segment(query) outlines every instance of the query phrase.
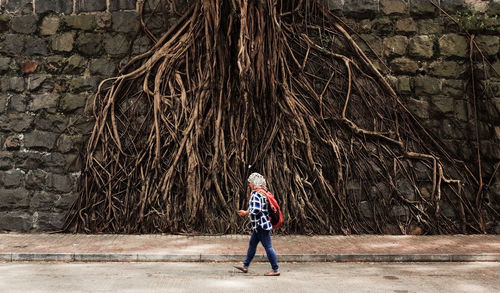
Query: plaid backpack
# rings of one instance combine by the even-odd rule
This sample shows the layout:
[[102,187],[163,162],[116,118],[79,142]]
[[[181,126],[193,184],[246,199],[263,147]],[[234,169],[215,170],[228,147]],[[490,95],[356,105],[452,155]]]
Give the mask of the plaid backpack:
[[257,188],[256,191],[257,191],[265,196],[269,204],[269,219],[272,225],[272,229],[277,229],[281,227],[283,224],[283,218],[281,210],[273,194],[270,192],[266,190],[261,188]]

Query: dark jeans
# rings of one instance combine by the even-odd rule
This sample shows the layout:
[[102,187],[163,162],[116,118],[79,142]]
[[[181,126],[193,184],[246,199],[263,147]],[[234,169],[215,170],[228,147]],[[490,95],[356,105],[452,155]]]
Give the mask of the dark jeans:
[[265,249],[268,259],[271,264],[273,270],[278,272],[279,268],[277,258],[277,254],[273,248],[271,238],[271,232],[258,227],[257,230],[253,230],[250,238],[249,245],[246,258],[243,264],[244,267],[248,268],[255,254],[258,243],[261,242]]

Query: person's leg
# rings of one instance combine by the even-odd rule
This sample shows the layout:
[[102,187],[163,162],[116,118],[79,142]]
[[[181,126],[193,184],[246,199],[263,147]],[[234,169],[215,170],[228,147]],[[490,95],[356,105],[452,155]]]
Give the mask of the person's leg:
[[270,263],[272,267],[273,271],[278,272],[279,268],[277,259],[277,255],[272,245],[271,236],[271,232],[267,230],[260,230],[259,232],[260,240],[266,251],[266,254]]
[[249,245],[246,258],[244,262],[243,261],[243,266],[246,268],[248,268],[256,252],[256,250],[259,240],[257,233],[254,229],[250,238]]

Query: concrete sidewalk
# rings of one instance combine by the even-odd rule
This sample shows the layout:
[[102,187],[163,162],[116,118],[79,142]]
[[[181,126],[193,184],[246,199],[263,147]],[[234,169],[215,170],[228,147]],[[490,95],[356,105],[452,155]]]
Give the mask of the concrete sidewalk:
[[[171,235],[121,235],[101,234],[97,235],[77,234],[36,234],[0,233],[0,261],[142,261],[186,261],[197,262],[226,261],[242,262],[248,246],[249,235],[197,236]],[[500,235],[452,235],[430,236],[390,236],[372,235],[330,236],[274,235],[273,244],[281,262],[308,262],[312,261],[325,262],[416,262],[455,261],[459,262],[478,261],[500,261]],[[260,244],[255,259],[257,261],[267,261],[264,250]]]

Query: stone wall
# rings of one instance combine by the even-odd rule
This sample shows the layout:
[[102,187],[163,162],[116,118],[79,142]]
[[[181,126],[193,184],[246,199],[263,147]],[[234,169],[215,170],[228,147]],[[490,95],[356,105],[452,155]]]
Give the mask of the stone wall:
[[[132,56],[146,51],[151,45],[149,39],[138,34],[139,20],[135,0],[0,0],[0,231],[42,231],[57,230],[63,223],[65,213],[76,197],[82,164],[79,154],[92,127],[91,103],[93,94],[101,80],[114,74]],[[345,22],[356,31],[359,44],[370,54],[416,115],[423,119],[423,123],[441,138],[449,149],[462,155],[467,160],[475,161],[475,120],[471,101],[466,95],[469,43],[456,24],[443,16],[443,12],[426,0],[328,0],[329,8],[342,16]],[[478,101],[480,148],[486,174],[491,174],[495,163],[500,160],[500,76],[495,76],[489,67],[481,74],[489,96]],[[470,10],[483,12],[490,16],[479,29],[476,39],[486,58],[500,74],[499,36],[500,26],[500,1],[436,0],[444,10],[452,15]],[[147,23],[153,32],[159,34],[171,25],[178,17],[175,13],[165,14],[151,12],[157,3],[170,2],[165,0],[148,0],[145,11],[150,12]],[[500,198],[500,181],[498,175],[490,188],[496,190],[496,196]]]

